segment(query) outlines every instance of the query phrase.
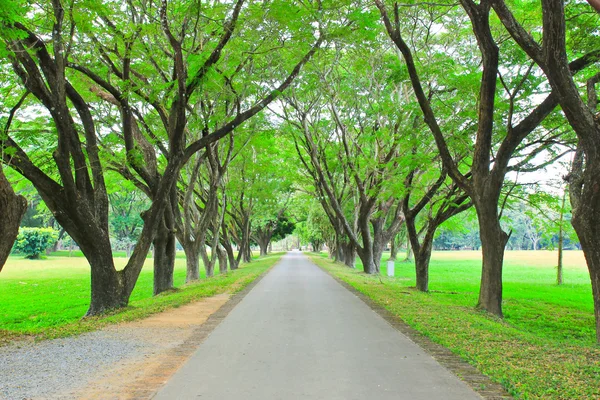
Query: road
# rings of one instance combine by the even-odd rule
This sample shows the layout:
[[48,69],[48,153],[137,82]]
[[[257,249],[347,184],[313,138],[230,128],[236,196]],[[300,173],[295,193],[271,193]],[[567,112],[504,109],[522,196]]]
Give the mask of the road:
[[481,399],[477,394],[406,337],[396,330],[358,298],[313,264],[299,252],[291,252],[241,301],[212,333],[188,361],[155,396],[154,399],[274,400],[317,399],[336,400],[437,399],[456,400]]

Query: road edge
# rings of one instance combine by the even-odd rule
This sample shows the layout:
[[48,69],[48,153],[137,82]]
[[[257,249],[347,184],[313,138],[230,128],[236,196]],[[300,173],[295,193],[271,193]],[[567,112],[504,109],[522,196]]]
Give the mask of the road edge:
[[487,376],[442,345],[436,343],[404,322],[401,318],[377,303],[369,297],[316,263],[312,261],[311,257],[305,255],[309,261],[331,277],[342,286],[353,294],[393,327],[420,347],[428,354],[454,375],[464,382],[474,391],[484,399],[489,400],[508,400],[514,398],[499,384],[494,382]]
[[[144,376],[134,382],[130,385],[136,388],[129,400],[145,400],[152,399],[166,384],[171,377],[186,363],[189,358],[208,337],[215,329],[243,299],[271,270],[281,263],[282,257],[277,262],[262,273],[240,291],[232,295],[230,299],[222,305],[219,309],[209,316],[205,322],[193,330],[187,339],[178,346],[168,351],[160,365],[155,368],[152,374],[153,376],[160,375],[165,381],[157,387],[148,388],[143,386]],[[181,362],[182,357],[186,360]]]

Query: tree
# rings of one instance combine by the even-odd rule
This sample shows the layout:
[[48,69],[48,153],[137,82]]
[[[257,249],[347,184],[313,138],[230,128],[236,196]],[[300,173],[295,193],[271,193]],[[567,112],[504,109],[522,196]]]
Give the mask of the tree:
[[[146,19],[144,3],[127,2],[129,13],[137,21],[153,29],[143,30],[145,37],[166,37],[169,47],[159,65],[152,65],[152,54],[140,48],[134,29],[121,36],[107,59],[101,42],[94,42],[98,27],[90,23],[89,12],[93,11],[103,23],[102,30],[119,37],[119,26],[112,22],[123,15],[121,10],[90,2],[65,11],[60,0],[53,0],[49,8],[25,8],[20,15],[31,17],[32,21],[22,21],[22,17],[5,21],[0,33],[7,44],[5,54],[11,64],[12,72],[35,104],[41,105],[54,124],[49,136],[56,137],[52,171],[44,172],[11,135],[0,137],[3,161],[32,182],[57,220],[82,249],[91,266],[91,303],[87,315],[93,315],[127,305],[151,244],[162,238],[167,241],[163,254],[167,268],[161,269],[159,289],[172,286],[172,275],[168,268],[174,254],[173,223],[169,210],[177,203],[174,188],[181,168],[197,151],[229,134],[238,126],[262,110],[289,86],[323,41],[322,36],[305,52],[284,77],[273,85],[259,85],[262,91],[252,93],[252,103],[237,102],[235,116],[214,128],[208,127],[200,139],[186,143],[190,104],[207,74],[215,68],[234,33],[243,4],[242,0],[222,12],[227,17],[214,22],[219,24],[212,45],[194,65],[186,64],[185,48],[199,55],[205,48],[183,46],[183,41],[190,38],[182,28],[190,25],[171,26],[184,22],[185,8],[175,8],[179,13],[170,21],[169,2],[163,1],[159,10],[160,19]],[[128,168],[148,177],[147,182],[152,182],[152,206],[145,216],[145,223],[134,251],[125,268],[117,272],[112,257],[108,225],[108,199],[104,175],[105,167],[100,157],[100,146],[106,130],[98,129],[102,118],[86,99],[91,83],[101,89],[98,98],[108,92],[110,100],[118,103],[122,142],[119,146],[125,150]],[[159,176],[152,176],[152,155],[138,134],[137,123],[143,124],[137,108],[143,101],[162,126],[168,142],[164,166]],[[149,96],[137,88],[157,87],[168,99],[168,109],[152,100],[162,93],[155,93]],[[96,45],[102,60],[110,66],[109,70],[89,55],[98,54],[82,44],[91,42]],[[152,77],[144,84],[145,77],[137,67],[141,58]],[[153,85],[166,77],[166,85]],[[151,135],[150,123],[143,127]],[[102,78],[108,73],[112,79]],[[163,68],[171,70],[165,75]],[[174,31],[182,36],[175,38]]]
[[[419,291],[428,292],[429,288],[429,264],[435,236],[438,227],[454,216],[470,208],[472,204],[468,197],[459,189],[458,185],[452,183],[443,188],[447,180],[446,172],[442,166],[441,172],[437,180],[427,184],[421,189],[422,193],[415,201],[415,205],[411,204],[411,197],[417,192],[418,186],[415,181],[419,171],[415,169],[409,173],[407,180],[407,190],[403,200],[403,205],[407,234],[414,253],[416,273],[416,287]],[[421,218],[420,228],[417,230],[417,220],[422,211],[428,211]],[[424,165],[423,170],[427,171],[427,164]],[[435,165],[434,162],[428,165]]]
[[[581,27],[586,26],[597,30],[598,22],[598,15],[594,13],[593,26],[576,14],[569,21],[571,30],[567,31],[567,23],[564,2],[556,0],[542,0],[542,44],[538,43],[535,39],[514,16],[503,0],[493,0],[492,4],[496,13],[504,26],[513,39],[541,69],[547,78],[568,122],[578,136],[579,144],[569,179],[570,187],[570,198],[573,211],[572,224],[576,231],[586,259],[591,279],[595,314],[597,340],[600,344],[600,233],[597,229],[600,225],[600,182],[600,123],[596,117],[598,105],[595,86],[600,79],[600,75],[596,74],[587,80],[587,103],[575,82],[573,71],[582,68],[591,62],[596,61],[600,55],[599,44],[594,41],[582,42],[588,45],[583,48],[572,49],[568,48],[567,32],[572,33],[575,38],[582,34]],[[578,59],[569,62],[569,56],[580,55]],[[575,6],[580,13],[583,5]],[[589,53],[581,55],[585,50]],[[590,35],[586,29],[585,35]]]
[[351,254],[351,263],[345,263],[353,266],[354,252],[359,255],[366,273],[378,273],[383,250],[400,229],[404,221],[402,195],[406,189],[403,179],[420,159],[411,153],[416,145],[410,106],[402,109],[395,108],[396,99],[403,96],[403,88],[394,78],[392,66],[396,58],[387,48],[379,48],[381,36],[376,35],[360,45],[344,46],[344,42],[336,43],[329,53],[323,53],[322,59],[303,80],[302,85],[285,96],[287,103],[282,116],[294,136],[298,155],[302,164],[313,181],[312,186],[337,235],[336,248],[348,248],[341,253]]
[[[504,68],[505,72],[500,68],[500,47],[493,35],[490,20],[491,1],[483,0],[478,4],[470,0],[464,0],[460,3],[468,18],[479,53],[472,53],[477,65],[468,65],[474,59],[467,59],[468,79],[473,82],[473,76],[478,76],[480,84],[476,88],[464,81],[472,91],[463,98],[476,100],[470,105],[477,108],[477,116],[458,113],[448,120],[434,109],[441,96],[454,96],[456,104],[460,104],[457,82],[449,81],[442,76],[434,76],[431,82],[423,84],[425,66],[421,65],[403,36],[398,5],[394,7],[394,19],[390,18],[384,1],[375,0],[388,34],[402,55],[407,67],[410,82],[427,125],[434,138],[444,166],[452,180],[471,198],[477,213],[483,254],[482,273],[478,307],[498,316],[502,317],[502,272],[504,249],[509,237],[500,224],[498,207],[506,173],[511,170],[530,169],[529,164],[551,141],[553,131],[535,130],[553,111],[559,102],[555,93],[550,94],[540,103],[531,109],[531,101],[526,101],[541,83],[535,77],[531,68],[511,68],[509,64]],[[443,19],[451,25],[449,32],[465,25],[464,15],[452,13],[453,18]],[[455,130],[469,133],[462,141],[472,141],[475,145],[461,146],[455,155],[452,146],[458,142]],[[448,57],[443,53],[447,46],[430,46],[434,50],[442,48],[442,54],[430,54],[427,59],[434,59],[439,56]],[[506,121],[505,129],[495,129],[495,123],[501,115]],[[452,56],[456,56],[456,46],[464,47],[464,41],[450,47]],[[499,79],[504,91],[503,96],[499,96],[497,89]],[[427,94],[425,90],[432,87],[441,94]],[[499,109],[496,98],[501,98],[506,106]],[[502,49],[514,53],[506,44]],[[522,116],[518,124],[514,121],[518,116]],[[474,51],[467,46],[464,51]],[[450,11],[441,11],[443,16]],[[510,165],[512,159],[519,160]]]
[[26,258],[31,259],[39,259],[41,255],[48,248],[54,244],[58,238],[58,232],[50,228],[20,228],[15,245],[15,250],[25,254]]
[[0,209],[2,209],[3,216],[0,219],[0,271],[1,271],[12,249],[14,241],[17,237],[22,216],[24,215],[27,208],[27,203],[24,197],[15,194],[3,171],[3,168],[0,164]]

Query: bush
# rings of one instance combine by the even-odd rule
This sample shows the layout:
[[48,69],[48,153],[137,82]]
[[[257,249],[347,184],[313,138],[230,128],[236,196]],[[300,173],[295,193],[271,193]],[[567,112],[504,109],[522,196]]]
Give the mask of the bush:
[[58,240],[58,231],[56,231],[51,228],[21,228],[15,244],[14,249],[19,252],[25,254],[26,258],[31,259],[39,259],[41,254],[48,248],[52,246]]

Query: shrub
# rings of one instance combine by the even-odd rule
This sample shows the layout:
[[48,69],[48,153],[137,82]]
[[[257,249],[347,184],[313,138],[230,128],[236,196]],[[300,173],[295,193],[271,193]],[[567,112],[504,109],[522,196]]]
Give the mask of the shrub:
[[15,244],[14,249],[19,252],[25,254],[26,258],[31,259],[39,259],[41,254],[48,248],[54,244],[58,238],[58,231],[56,231],[51,228],[21,228]]

